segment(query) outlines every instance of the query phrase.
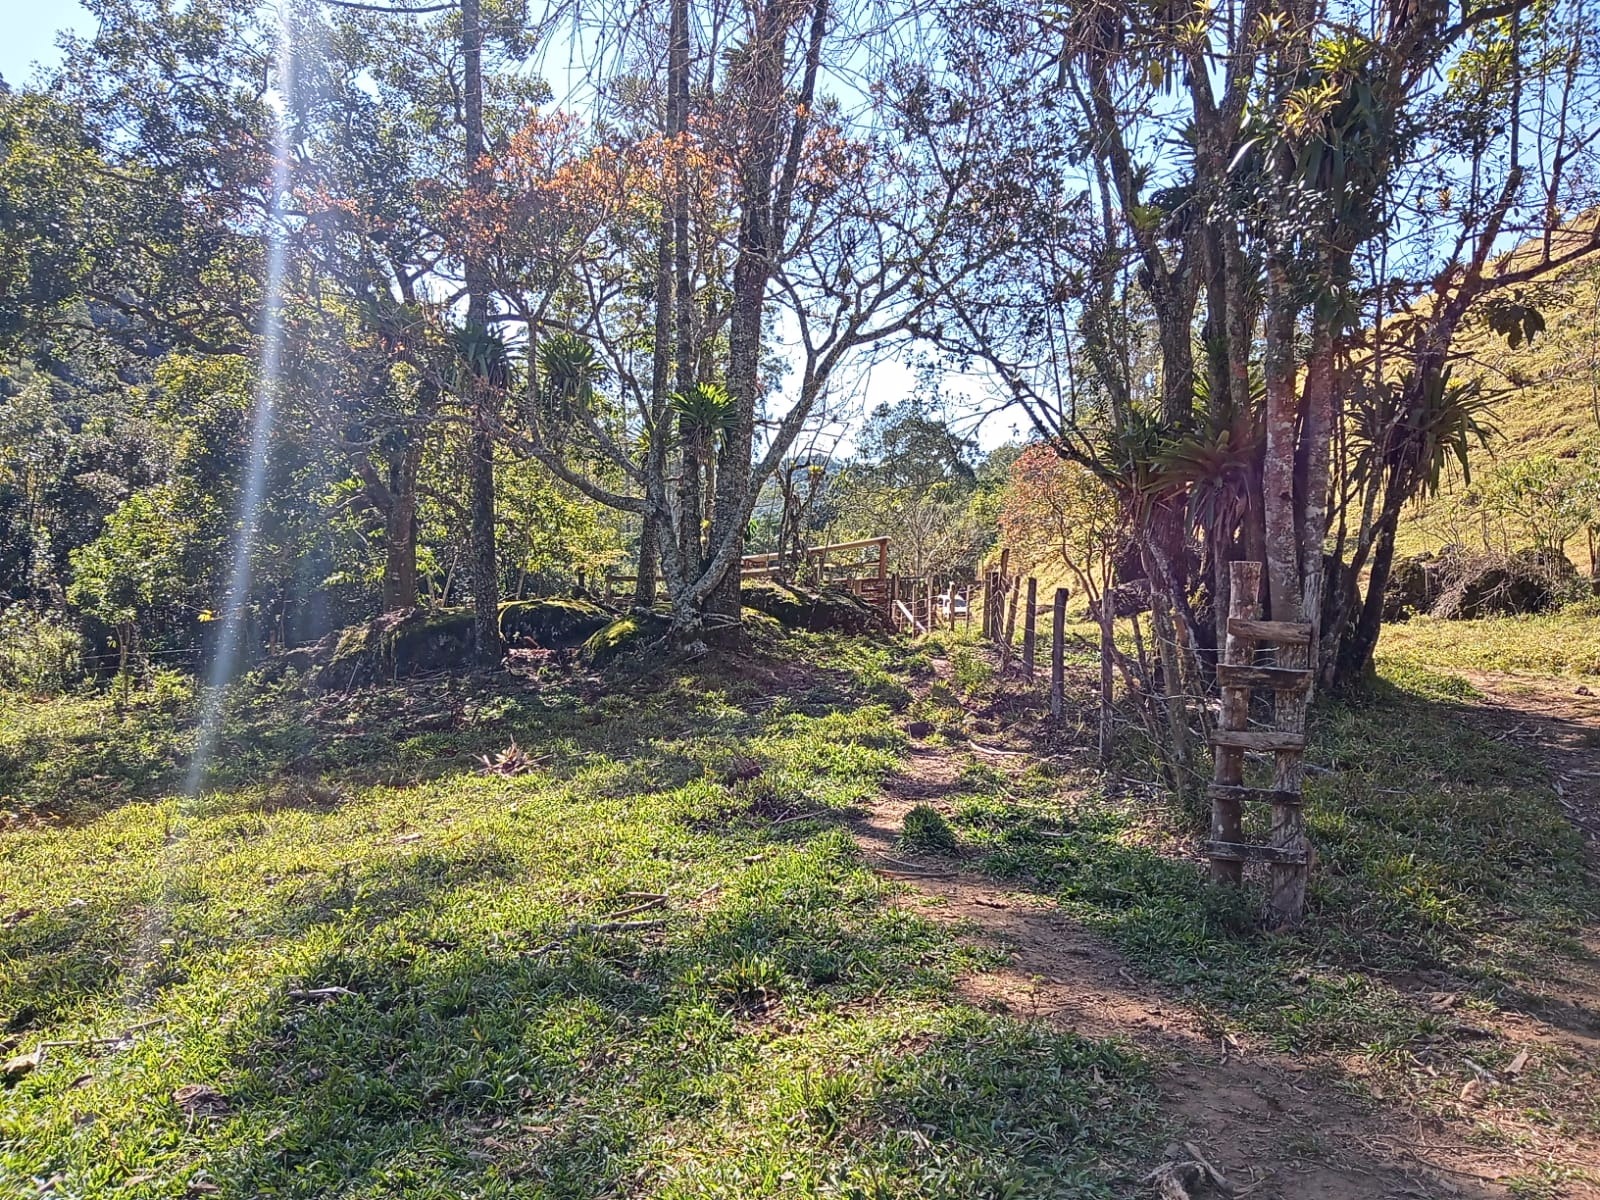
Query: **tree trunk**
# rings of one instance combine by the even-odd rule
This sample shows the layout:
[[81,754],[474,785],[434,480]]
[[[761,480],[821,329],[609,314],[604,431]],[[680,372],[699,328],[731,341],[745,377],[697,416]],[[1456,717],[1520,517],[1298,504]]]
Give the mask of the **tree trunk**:
[[385,612],[415,607],[417,603],[416,541],[414,512],[407,506],[396,504],[385,516],[385,562],[383,580],[382,606]]
[[[499,586],[495,538],[495,488],[493,459],[492,390],[487,380],[475,380],[470,399],[471,423],[468,458],[470,527],[469,538],[476,647],[479,664],[493,666],[500,662],[504,650],[498,624]],[[464,80],[465,164],[469,190],[481,190],[485,147],[482,111],[482,94],[480,0],[461,0]],[[484,265],[471,250],[463,266],[468,299],[467,323],[470,329],[481,332],[487,326],[489,285]]]
[[1386,497],[1385,507],[1380,516],[1366,592],[1356,623],[1341,639],[1331,684],[1334,688],[1346,688],[1362,676],[1371,665],[1381,631],[1383,615],[1383,598],[1392,569],[1398,518],[1402,504],[1389,504]]
[[388,502],[383,514],[385,535],[385,559],[382,602],[386,612],[415,607],[418,602],[416,504],[416,484],[421,456],[421,445],[419,440],[407,446],[395,466],[388,491]]
[[[766,289],[771,273],[772,190],[779,145],[778,122],[783,90],[784,27],[779,4],[772,0],[759,12],[751,53],[748,105],[751,113],[744,159],[739,169],[741,214],[733,272],[729,342],[728,388],[734,399],[734,416],[725,434],[717,476],[712,544],[714,555],[736,562],[743,551],[745,514],[751,474],[755,410],[762,398],[761,373],[762,330]],[[740,582],[738,570],[727,570],[709,595],[706,611],[718,618],[717,640],[728,645],[737,642],[740,610]]]
[[1272,620],[1294,622],[1301,620],[1302,606],[1294,483],[1299,410],[1293,345],[1296,311],[1282,264],[1268,260],[1268,293],[1263,360],[1266,387],[1265,450],[1263,465],[1263,508],[1269,612]]
[[654,605],[658,586],[659,534],[659,520],[652,514],[645,514],[641,525],[638,554],[636,582],[633,602],[635,607],[648,608]]

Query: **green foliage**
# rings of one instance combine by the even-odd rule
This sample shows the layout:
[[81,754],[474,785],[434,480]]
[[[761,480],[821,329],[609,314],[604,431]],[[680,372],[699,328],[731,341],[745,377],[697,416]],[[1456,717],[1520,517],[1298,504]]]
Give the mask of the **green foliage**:
[[919,852],[937,854],[947,854],[956,850],[959,844],[956,835],[942,814],[933,806],[926,804],[917,804],[907,811],[902,821],[899,844],[906,849]]
[[1568,541],[1582,531],[1600,529],[1600,452],[1593,452],[1579,459],[1558,459],[1545,454],[1504,460],[1482,481],[1482,486],[1463,494],[1460,503],[1496,525],[1513,549],[1528,546],[1551,554],[1563,554]]
[[1393,478],[1406,499],[1437,495],[1453,463],[1465,483],[1470,481],[1470,453],[1488,444],[1495,431],[1491,414],[1496,397],[1484,387],[1481,379],[1455,381],[1448,367],[1418,384],[1411,375],[1373,385],[1360,385],[1353,389],[1351,434],[1354,452],[1350,466],[1351,478],[1364,486]]
[[684,435],[707,439],[718,444],[731,427],[736,411],[736,407],[732,396],[721,384],[710,382],[697,384],[686,393],[674,393],[670,398],[669,407]]
[[[512,365],[510,348],[503,333],[495,328],[479,325],[468,325],[452,331],[451,343],[460,368],[467,378],[497,389],[504,389],[510,382]],[[465,393],[469,386],[465,379],[458,383],[457,390]]]
[[968,696],[975,696],[983,692],[993,683],[995,676],[994,668],[988,657],[972,646],[964,643],[950,647],[949,658],[952,685],[960,692]]
[[179,510],[172,489],[164,486],[131,496],[109,517],[99,538],[71,555],[73,577],[67,596],[77,607],[118,630],[121,637],[136,636],[188,592],[183,570],[187,536],[195,531],[191,516]]
[[[496,516],[500,527],[497,548],[503,570],[508,574],[508,589],[515,589],[518,579],[532,581],[539,589],[553,591],[568,587],[576,569],[584,571],[591,581],[628,560],[625,536],[618,516],[586,499],[534,461],[518,460],[496,465]],[[429,530],[456,529],[458,518],[443,518]],[[445,545],[439,545],[432,558],[436,561]],[[435,507],[425,506],[430,518],[436,514]]]
[[1546,321],[1540,310],[1523,301],[1520,291],[1510,296],[1498,294],[1486,298],[1482,306],[1482,315],[1489,329],[1504,338],[1509,348],[1515,350],[1525,344],[1531,344],[1536,336],[1547,329]]
[[0,690],[14,690],[41,696],[57,695],[81,679],[84,671],[84,639],[76,630],[50,615],[39,613],[17,603],[0,611]]

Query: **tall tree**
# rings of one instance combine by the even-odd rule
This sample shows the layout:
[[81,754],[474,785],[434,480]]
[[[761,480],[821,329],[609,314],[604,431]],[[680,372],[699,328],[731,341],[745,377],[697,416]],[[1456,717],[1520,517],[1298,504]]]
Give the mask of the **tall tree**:
[[[488,363],[482,358],[471,365],[469,406],[471,433],[468,461],[473,605],[477,653],[481,664],[492,665],[499,662],[503,649],[498,620],[500,589],[495,545],[494,442],[491,407],[496,389],[485,385]],[[479,0],[460,0],[463,89],[464,175],[470,197],[483,190],[486,150],[483,121],[482,26]],[[470,247],[464,262],[467,330],[474,338],[487,334],[489,313],[489,279],[475,247]]]
[[[601,413],[568,411],[524,431],[518,443],[587,495],[655,523],[677,639],[687,646],[738,634],[738,562],[757,495],[826,400],[838,372],[909,336],[942,294],[975,271],[987,239],[1007,236],[988,220],[982,198],[995,179],[973,168],[985,144],[981,115],[949,88],[932,84],[941,43],[932,36],[913,59],[902,52],[900,18],[887,28],[821,0],[767,0],[732,13],[681,2],[668,7],[662,57],[650,67],[669,135],[620,146],[594,144],[582,157],[615,154],[630,178],[626,196],[656,210],[637,213],[652,259],[635,259],[634,275],[654,280],[654,320],[643,320],[636,299],[619,283],[618,257],[568,256],[573,301],[550,306],[509,298],[508,305],[587,339],[606,360],[626,436],[601,428]],[[664,318],[662,239],[671,228],[671,318]],[[547,278],[504,281],[507,293],[546,294]],[[651,406],[663,374],[676,384],[667,412]],[[867,61],[880,83],[858,91],[853,71]],[[851,104],[826,94],[829,81],[848,81]],[[665,365],[660,341],[670,325],[671,362]],[[578,444],[601,459],[574,457]]]

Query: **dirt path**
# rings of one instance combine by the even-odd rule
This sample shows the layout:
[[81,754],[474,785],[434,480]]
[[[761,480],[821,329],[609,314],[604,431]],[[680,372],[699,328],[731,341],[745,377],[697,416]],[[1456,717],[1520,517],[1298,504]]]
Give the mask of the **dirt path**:
[[[854,826],[856,838],[880,871],[906,884],[901,902],[936,920],[960,925],[975,941],[1006,951],[1007,967],[971,977],[962,985],[972,1003],[1098,1037],[1117,1036],[1135,1044],[1156,1062],[1164,1116],[1245,1195],[1272,1200],[1341,1200],[1430,1197],[1487,1200],[1511,1195],[1497,1178],[1526,1170],[1539,1159],[1488,1150],[1466,1120],[1449,1122],[1422,1114],[1403,1103],[1392,1106],[1356,1097],[1349,1086],[1285,1056],[1220,1034],[1204,1017],[1137,976],[1112,947],[1068,918],[1048,898],[1010,890],[959,860],[917,860],[896,846],[904,815],[915,803],[935,804],[956,790],[964,759],[947,747],[916,746],[907,767]],[[1534,711],[1506,702],[1507,736],[1532,737],[1548,749],[1574,822],[1600,834],[1600,699],[1579,695]],[[1555,980],[1525,1013],[1506,1013],[1505,1034],[1532,1041],[1549,1038],[1594,1047],[1588,1027],[1600,981],[1579,965],[1570,978]],[[1600,1192],[1580,1182],[1561,1194],[1579,1200],[1600,1200]],[[1497,705],[1503,693],[1479,683]]]
[[[1600,872],[1600,693],[1600,684],[1593,687],[1572,679],[1477,672],[1462,673],[1484,696],[1478,707],[1492,737],[1535,750],[1549,765],[1552,783],[1567,817],[1586,835],[1591,865]],[[1590,929],[1582,939],[1588,959],[1571,961],[1531,986],[1526,1001],[1527,1037],[1555,1041],[1600,1058],[1600,930]]]
[[1479,672],[1459,672],[1484,694],[1481,706],[1497,728],[1493,736],[1536,749],[1548,760],[1563,807],[1574,824],[1585,832],[1595,853],[1600,856],[1600,682],[1593,686],[1569,679]]

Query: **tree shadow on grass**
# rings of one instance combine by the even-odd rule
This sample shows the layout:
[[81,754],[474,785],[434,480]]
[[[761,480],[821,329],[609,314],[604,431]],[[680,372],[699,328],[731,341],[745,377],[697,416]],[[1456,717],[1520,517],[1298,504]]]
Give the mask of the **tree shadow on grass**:
[[670,910],[661,929],[541,931],[527,943],[429,949],[376,932],[309,966],[307,977],[351,990],[322,1006],[274,1000],[240,1039],[226,1091],[237,1111],[206,1171],[227,1192],[292,1196],[477,1194],[588,1197],[657,1189],[664,1195],[806,1195],[815,1187],[916,1182],[916,1195],[956,1197],[1008,1183],[1036,1196],[1103,1196],[1149,1106],[1140,1063],[1116,1048],[946,1006],[940,1001],[966,957],[941,932],[887,904],[883,885],[860,868],[849,840],[832,830],[743,869],[705,909]]
[[[142,923],[143,892],[122,885],[77,925],[30,924],[9,947],[19,962],[59,952],[106,973],[56,987],[56,1021],[80,1003],[103,1024],[126,1019],[113,1000],[135,989],[170,1022],[117,1046],[62,1048],[12,1093],[17,1148],[3,1166],[87,1192],[178,1196],[205,1182],[227,1194],[303,1196],[616,1195],[976,1194],[1099,1197],[1150,1131],[1143,1068],[1126,1052],[951,1004],[952,980],[980,956],[892,904],[846,834],[815,819],[785,821],[793,802],[807,818],[839,807],[885,772],[903,741],[862,705],[878,693],[847,687],[850,671],[790,705],[739,682],[713,679],[587,704],[532,705],[513,695],[456,739],[413,799],[425,844],[397,846],[386,830],[411,797],[263,807],[249,785],[194,805],[192,835],[220,849],[162,892],[160,976],[130,961],[129,931]],[[532,753],[550,756],[533,775],[451,790],[469,755],[515,738]],[[386,768],[376,757],[397,726],[376,719],[332,773],[334,783]],[[279,769],[317,776],[302,747],[226,768],[247,785]],[[170,1097],[196,1082],[216,1087],[224,1101],[198,1117]],[[671,900],[621,918],[669,879]]]
[[[648,681],[612,696],[579,679],[538,689],[507,673],[438,676],[367,688],[349,695],[306,695],[286,687],[261,687],[248,678],[235,686],[214,753],[204,772],[201,793],[263,792],[252,804],[277,804],[306,780],[315,780],[326,796],[340,785],[416,786],[477,769],[514,741],[555,773],[571,773],[600,756],[647,759],[657,778],[684,782],[697,766],[688,756],[665,753],[660,743],[690,732],[710,737],[729,736],[748,723],[762,700],[732,674],[712,672],[693,679]],[[125,805],[172,795],[184,784],[194,743],[197,708],[193,698],[142,696],[123,709],[108,696],[13,704],[5,714],[16,732],[0,741],[0,793],[25,825],[87,825]]]

